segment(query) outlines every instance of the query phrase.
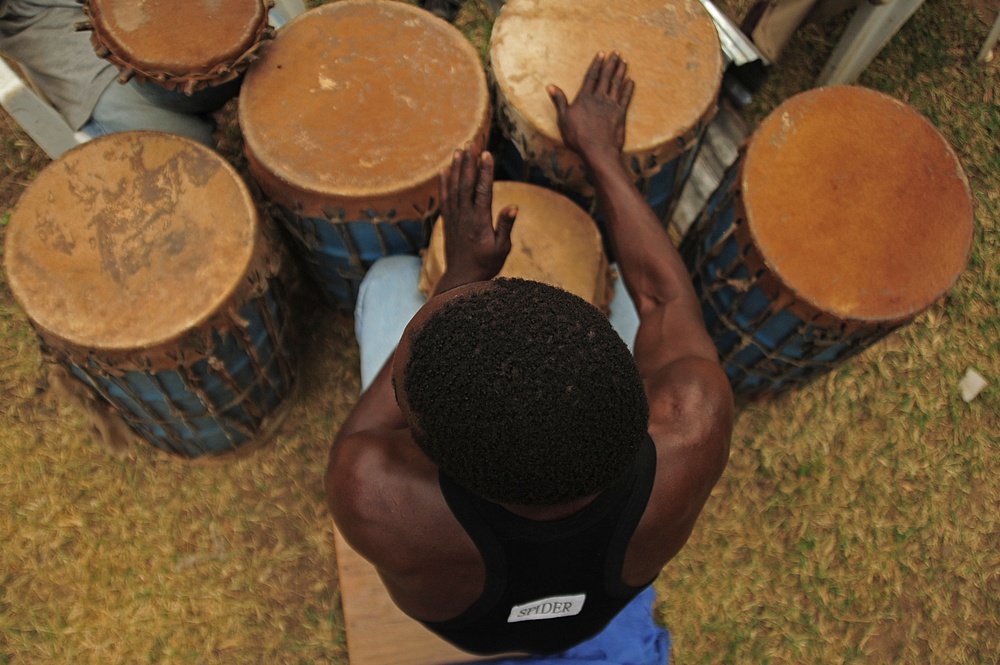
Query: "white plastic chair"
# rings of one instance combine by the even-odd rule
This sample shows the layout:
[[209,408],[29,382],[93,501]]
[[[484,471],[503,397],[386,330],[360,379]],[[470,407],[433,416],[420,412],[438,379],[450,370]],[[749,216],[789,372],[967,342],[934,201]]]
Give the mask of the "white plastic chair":
[[[19,72],[5,61],[0,58],[0,104],[8,113],[49,157],[54,159],[73,147],[92,138],[81,131],[74,131],[48,101],[28,84]],[[275,0],[275,5],[272,9],[269,18],[272,24],[279,27],[295,16],[305,11],[303,0]]]
[[987,62],[1000,36],[1000,13],[998,13],[990,31],[977,57],[978,61],[983,62]]
[[81,132],[73,130],[51,104],[27,84],[16,70],[0,58],[0,104],[24,130],[51,158],[55,158],[76,145],[89,140],[89,136]]

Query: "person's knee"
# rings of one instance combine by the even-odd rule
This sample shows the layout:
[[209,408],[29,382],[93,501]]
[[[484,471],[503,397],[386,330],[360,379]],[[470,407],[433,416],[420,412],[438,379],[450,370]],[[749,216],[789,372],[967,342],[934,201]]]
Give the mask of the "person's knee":
[[398,275],[403,274],[408,276],[419,272],[420,266],[420,258],[412,255],[394,255],[380,258],[370,267],[365,276],[363,283],[369,281],[379,281],[387,279],[396,279]]
[[187,114],[158,107],[133,88],[131,84],[124,85],[112,82],[101,96],[86,127],[87,133],[98,132],[105,134],[124,131],[141,130],[163,131],[187,137],[214,148],[215,121],[209,116]]
[[419,257],[407,255],[382,257],[368,269],[359,287],[355,311],[356,320],[363,316],[366,301],[374,298],[376,307],[384,304],[389,296],[413,289],[419,280],[419,275],[421,263]]
[[408,255],[397,255],[380,258],[367,271],[359,288],[359,303],[363,298],[365,293],[371,290],[377,291],[386,286],[394,289],[399,283],[408,284],[414,283],[418,279],[421,264],[419,257]]

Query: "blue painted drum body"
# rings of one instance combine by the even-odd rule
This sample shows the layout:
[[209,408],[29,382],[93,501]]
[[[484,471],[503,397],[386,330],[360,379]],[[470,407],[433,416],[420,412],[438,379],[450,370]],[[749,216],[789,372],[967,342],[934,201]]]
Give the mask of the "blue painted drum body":
[[335,305],[355,303],[360,283],[370,266],[381,257],[400,254],[416,254],[427,245],[431,227],[431,217],[399,221],[381,220],[373,215],[368,221],[340,221],[337,215],[343,214],[342,208],[329,218],[307,217],[280,206],[285,228],[291,237],[305,266],[330,303]]
[[249,169],[268,197],[281,208],[285,229],[293,241],[299,258],[331,304],[351,310],[361,281],[369,267],[382,256],[417,253],[426,246],[439,209],[438,175],[450,165],[454,150],[469,144],[482,149],[489,130],[491,115],[485,74],[477,53],[457,29],[418,7],[390,1],[346,0],[309,10],[284,25],[246,77],[239,100],[239,117]]
[[185,137],[157,132],[125,132],[105,136],[72,149],[41,172],[22,197],[9,226],[6,267],[11,288],[38,333],[44,356],[61,367],[70,378],[67,386],[87,404],[97,420],[119,420],[154,447],[185,458],[216,457],[250,450],[269,441],[280,421],[296,375],[284,276],[288,258],[259,219],[251,194],[235,170],[219,154]]
[[140,94],[157,106],[181,113],[194,114],[208,114],[220,109],[230,100],[238,95],[242,80],[242,75],[234,79],[219,85],[206,86],[190,93],[166,88],[159,84],[150,82],[136,82],[136,88]]
[[798,315],[772,290],[760,271],[751,271],[744,260],[748,250],[739,244],[737,226],[747,224],[738,207],[739,192],[733,187],[739,165],[731,168],[708,201],[697,227],[690,230],[680,248],[700,301],[706,326],[717,347],[721,361],[735,393],[747,395],[778,391],[804,384],[817,375],[859,353],[892,330],[896,326],[877,326],[848,334],[846,327],[814,313]]
[[287,336],[287,314],[279,282],[273,282],[267,291],[247,302],[239,310],[240,325],[229,330],[209,329],[211,347],[191,361],[180,363],[174,368],[151,372],[128,371],[112,373],[93,357],[85,366],[68,362],[71,374],[114,406],[123,420],[144,439],[164,451],[186,457],[215,456],[233,452],[257,439],[291,389],[294,374]]
[[493,27],[490,46],[490,78],[503,137],[497,149],[501,176],[553,188],[576,202],[600,222],[594,191],[580,157],[563,145],[554,106],[545,88],[550,84],[560,87],[571,101],[576,96],[597,48],[619,51],[628,64],[628,76],[635,81],[635,91],[627,114],[623,152],[633,179],[659,217],[669,222],[690,173],[705,130],[716,112],[722,73],[722,53],[717,31],[709,14],[700,4],[679,0],[641,0],[619,5],[601,0],[508,0]]
[[681,243],[681,253],[699,297],[705,322],[735,393],[750,396],[800,386],[853,357],[942,298],[965,267],[972,243],[973,217],[967,180],[952,148],[925,118],[896,100],[867,89],[844,86],[807,91],[786,101],[761,123]]

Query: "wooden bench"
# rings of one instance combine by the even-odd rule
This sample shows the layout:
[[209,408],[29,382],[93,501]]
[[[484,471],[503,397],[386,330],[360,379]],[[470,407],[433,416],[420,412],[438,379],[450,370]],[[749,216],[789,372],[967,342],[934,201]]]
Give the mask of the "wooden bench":
[[335,528],[335,548],[349,659],[350,665],[443,665],[455,663],[466,663],[486,659],[467,654],[441,639],[397,608],[386,591],[373,566],[353,550]]

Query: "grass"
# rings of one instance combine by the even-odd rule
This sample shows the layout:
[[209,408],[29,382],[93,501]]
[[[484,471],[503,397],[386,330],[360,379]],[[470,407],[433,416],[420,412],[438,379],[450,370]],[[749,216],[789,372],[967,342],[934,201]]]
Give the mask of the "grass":
[[[1000,184],[996,145],[1000,125],[995,100],[997,68],[973,61],[988,28],[965,3],[926,3],[863,74],[859,83],[902,99],[929,117],[955,146],[968,173],[976,206],[977,234],[969,266],[948,298],[858,358],[802,391],[743,407],[738,415],[732,461],[689,545],[661,576],[665,620],[675,633],[677,662],[827,663],[831,662],[992,663],[1000,643],[997,490],[993,481],[1000,465],[1000,400],[997,395],[998,359],[998,195]],[[754,125],[785,98],[811,86],[846,22],[842,19],[824,27],[809,26],[799,34],[746,115]],[[955,386],[970,366],[991,379],[991,386],[972,404],[962,402]],[[750,3],[722,3],[737,17]]]
[[[855,359],[802,390],[740,407],[730,463],[688,545],[658,580],[658,614],[673,631],[675,663],[993,663],[1000,648],[1000,425],[1000,179],[998,67],[974,62],[988,28],[968,0],[927,2],[864,73],[859,83],[884,91],[925,113],[954,144],[970,177],[978,225],[970,264],[948,298]],[[0,663],[347,663],[330,526],[320,483],[328,444],[358,394],[357,358],[350,318],[321,310],[309,314],[302,388],[275,444],[246,459],[219,466],[185,465],[141,445],[122,460],[110,456],[93,440],[82,417],[47,391],[35,337],[4,282],[0,282]],[[811,85],[846,23],[842,20],[801,30],[746,115],[753,126],[785,98]],[[7,220],[19,194],[48,159],[4,116],[0,116],[0,220]],[[490,20],[479,3],[469,3],[458,20],[482,52]],[[971,366],[991,383],[970,405],[961,400],[956,384]],[[751,1],[718,2],[738,21]],[[238,138],[230,129],[229,150],[237,162]]]

